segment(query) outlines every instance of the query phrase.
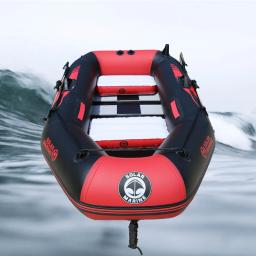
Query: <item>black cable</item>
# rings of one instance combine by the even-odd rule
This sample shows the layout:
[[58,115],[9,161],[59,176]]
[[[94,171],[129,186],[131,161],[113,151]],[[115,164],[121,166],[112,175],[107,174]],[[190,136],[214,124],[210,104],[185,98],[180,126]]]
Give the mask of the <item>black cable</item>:
[[138,249],[141,255],[143,255],[142,250],[137,246],[138,242],[138,221],[136,220],[131,220],[129,226],[129,243],[128,247],[132,249]]

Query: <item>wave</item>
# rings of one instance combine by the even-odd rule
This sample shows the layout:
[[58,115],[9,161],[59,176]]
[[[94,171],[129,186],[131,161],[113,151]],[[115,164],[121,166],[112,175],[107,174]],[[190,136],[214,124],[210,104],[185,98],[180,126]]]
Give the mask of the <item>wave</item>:
[[230,112],[212,112],[208,114],[211,121],[215,131],[216,138],[218,143],[233,148],[246,151],[252,151],[256,150],[256,128],[255,115],[251,114],[252,115],[248,115],[238,113]]
[[[0,155],[7,154],[16,154],[20,155],[19,152],[30,154],[34,152],[40,153],[39,142],[43,125],[42,119],[47,113],[53,98],[53,91],[50,87],[49,83],[35,75],[23,73],[19,73],[8,70],[0,70],[0,142],[1,150]],[[210,112],[209,117],[215,130],[218,147],[223,146],[230,150],[252,151],[256,150],[256,129],[255,114],[247,115],[231,112]]]
[[52,94],[48,83],[42,79],[34,75],[30,74],[22,73],[18,73],[8,70],[0,70],[0,110],[3,117],[10,114],[18,115],[22,120],[28,120],[34,123],[40,123],[43,116],[48,110],[50,104],[52,100]]
[[[40,173],[50,173],[42,157],[39,143],[43,126],[43,122],[42,118],[46,115],[53,97],[48,88],[50,87],[48,83],[35,75],[22,73],[16,73],[9,70],[0,70],[0,174],[0,184],[5,183],[14,182],[18,183],[31,182],[36,180],[40,183]],[[19,165],[19,171],[15,170]]]

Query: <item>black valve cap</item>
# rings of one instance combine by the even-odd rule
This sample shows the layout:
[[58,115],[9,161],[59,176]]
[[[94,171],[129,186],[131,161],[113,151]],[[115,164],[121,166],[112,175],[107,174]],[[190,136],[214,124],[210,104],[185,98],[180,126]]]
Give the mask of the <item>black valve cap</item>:
[[134,55],[135,53],[135,51],[133,50],[129,50],[127,51],[128,55]]
[[124,51],[123,50],[119,50],[115,53],[118,55],[123,55],[124,53]]

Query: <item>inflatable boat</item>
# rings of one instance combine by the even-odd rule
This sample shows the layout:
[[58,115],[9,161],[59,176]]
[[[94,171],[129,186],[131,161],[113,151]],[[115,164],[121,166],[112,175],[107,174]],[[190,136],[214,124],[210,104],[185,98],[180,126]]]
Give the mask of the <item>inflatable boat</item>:
[[[48,164],[60,185],[72,203],[87,217],[98,220],[130,220],[130,248],[137,248],[137,236],[138,220],[149,219],[171,218],[180,214],[188,205],[196,194],[211,159],[215,144],[214,132],[208,117],[206,109],[202,104],[197,93],[197,82],[189,78],[186,69],[186,64],[181,53],[179,61],[169,55],[169,44],[162,51],[154,50],[139,50],[95,51],[88,53],[78,59],[70,66],[66,63],[63,78],[56,83],[56,95],[46,120],[41,142],[42,152]],[[126,84],[120,81],[126,76]]]

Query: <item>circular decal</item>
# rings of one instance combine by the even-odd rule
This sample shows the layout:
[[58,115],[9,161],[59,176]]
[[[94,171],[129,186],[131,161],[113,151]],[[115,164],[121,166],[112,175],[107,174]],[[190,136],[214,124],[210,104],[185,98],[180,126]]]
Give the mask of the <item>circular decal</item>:
[[132,204],[137,204],[142,203],[150,196],[151,190],[151,185],[150,181],[147,176],[146,176],[141,172],[130,172],[125,175],[122,178],[119,184],[119,191],[120,195],[125,202]]

